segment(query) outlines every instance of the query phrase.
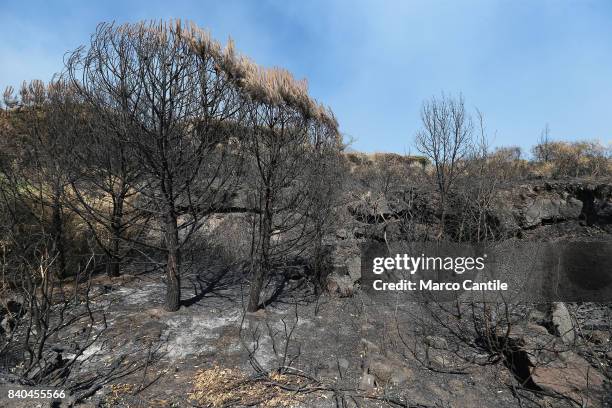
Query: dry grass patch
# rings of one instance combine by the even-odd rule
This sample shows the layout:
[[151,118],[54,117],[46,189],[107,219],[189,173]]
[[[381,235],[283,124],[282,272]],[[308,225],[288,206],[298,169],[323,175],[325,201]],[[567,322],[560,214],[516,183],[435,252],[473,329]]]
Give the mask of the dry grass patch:
[[104,403],[108,406],[117,406],[126,396],[130,396],[136,389],[136,385],[127,383],[121,383],[119,384],[114,384],[110,386],[110,393],[106,397]]
[[140,385],[129,383],[118,383],[110,386],[110,392],[101,403],[99,407],[108,408],[122,407],[127,408],[133,407],[162,408],[167,408],[176,406],[173,402],[167,399],[151,398],[141,397],[137,395],[140,389]]
[[189,398],[199,404],[207,407],[254,406],[269,408],[280,407],[294,407],[304,400],[304,394],[299,391],[307,385],[308,381],[298,376],[284,375],[275,373],[260,379],[252,379],[237,369],[214,367],[212,368],[198,371],[193,381],[194,391],[189,394]]

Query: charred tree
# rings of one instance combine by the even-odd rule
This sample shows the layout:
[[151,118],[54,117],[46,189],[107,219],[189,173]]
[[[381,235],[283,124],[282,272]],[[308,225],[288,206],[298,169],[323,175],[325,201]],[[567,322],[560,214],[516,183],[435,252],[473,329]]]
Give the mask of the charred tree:
[[142,180],[132,186],[139,194],[138,210],[150,215],[155,220],[150,229],[157,227],[163,241],[163,246],[155,246],[143,239],[143,245],[163,251],[165,255],[165,262],[167,290],[165,308],[170,311],[178,310],[180,303],[181,249],[200,225],[209,208],[218,204],[219,196],[224,196],[234,174],[231,167],[237,161],[231,160],[227,142],[229,136],[224,122],[236,120],[240,99],[219,65],[224,57],[220,45],[210,39],[209,35],[193,25],[186,27],[178,21],[169,23],[157,22],[120,25],[100,24],[88,47],[79,48],[68,59],[67,74],[96,111],[112,112],[106,117],[117,131],[117,137],[130,148],[131,154],[142,172]]

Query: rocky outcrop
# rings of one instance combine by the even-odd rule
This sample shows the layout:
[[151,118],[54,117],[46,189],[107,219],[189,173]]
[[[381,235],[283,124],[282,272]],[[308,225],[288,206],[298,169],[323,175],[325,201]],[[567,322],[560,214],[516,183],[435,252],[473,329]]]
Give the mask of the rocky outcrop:
[[560,337],[565,344],[572,344],[575,340],[574,324],[571,316],[565,304],[561,302],[554,302],[551,307],[550,314],[553,327],[556,335]]
[[583,203],[579,200],[573,197],[568,197],[564,199],[556,197],[537,197],[526,209],[522,214],[523,216],[522,222],[524,227],[530,227],[542,224],[544,222],[549,221],[573,219],[577,219],[580,215],[582,211]]
[[530,185],[525,184],[504,189],[498,194],[492,216],[508,231],[514,231],[522,229],[528,229],[543,225],[573,220],[580,221],[586,225],[607,225],[612,223],[612,184],[592,184],[585,182],[575,181],[573,182],[545,182],[540,184]]
[[565,396],[576,401],[588,401],[587,406],[600,407],[605,395],[605,378],[601,371],[595,368],[583,357],[574,350],[573,344],[568,344],[569,338],[564,338],[564,334],[571,333],[571,342],[575,341],[574,333],[569,312],[563,303],[555,303],[551,308],[548,318],[551,319],[557,333],[552,334],[544,327],[529,321],[511,328],[508,338],[506,338],[506,328],[500,330],[498,341],[502,347],[508,367],[513,373],[519,382],[528,388]]
[[382,386],[388,385],[401,386],[409,382],[413,376],[412,370],[406,365],[401,363],[401,357],[388,357],[378,354],[377,355],[373,355],[364,361],[364,369],[367,369],[369,374],[374,376],[377,385]]
[[[612,232],[612,183],[596,183],[580,180],[566,180],[564,181],[535,181],[529,184],[508,184],[499,188],[488,217],[490,224],[502,233],[511,235],[522,230],[531,230],[543,225],[574,222],[587,226],[597,226]],[[419,225],[429,224],[433,225],[437,223],[435,194],[423,194],[410,190],[390,193],[385,197],[373,197],[368,191],[359,199],[348,204],[346,209],[353,222],[348,234],[352,237],[391,241],[399,237],[405,238],[406,232],[397,227],[403,220],[416,215],[416,219],[411,219],[412,227],[418,229]],[[447,221],[452,225],[452,218],[463,216],[463,209],[456,214],[449,210]],[[409,201],[406,196],[412,197]]]
[[362,338],[361,341],[363,359],[362,362],[362,375],[360,385],[363,389],[367,390],[375,386],[381,387],[392,386],[398,387],[407,384],[414,376],[413,372],[409,366],[404,362],[404,357],[389,350],[385,353],[375,344],[366,338]]
[[436,336],[426,336],[424,341],[426,345],[435,349],[439,349],[444,350],[448,348],[448,344],[446,339],[442,337]]
[[[487,215],[488,228],[499,239],[517,237],[521,239],[546,240],[557,237],[571,238],[592,236],[606,231],[612,234],[612,183],[594,183],[578,180],[561,181],[535,181],[530,184],[508,184],[500,187]],[[341,296],[350,296],[356,284],[360,282],[361,275],[360,254],[360,244],[365,241],[394,242],[401,240],[434,241],[439,238],[439,230],[437,226],[435,194],[426,195],[421,191],[413,191],[394,191],[383,197],[366,192],[360,196],[352,195],[352,201],[346,205],[341,228],[329,239],[330,255],[326,284],[329,292]],[[452,229],[459,225],[463,227],[465,212],[462,204],[455,207],[459,210],[447,214],[448,233],[451,238],[456,231]],[[564,337],[571,341],[569,332]]]
[[342,297],[349,297],[353,295],[354,289],[354,284],[349,275],[340,275],[335,272],[327,276],[327,281],[326,288],[328,293],[333,296]]
[[544,364],[539,365],[532,369],[531,377],[536,384],[545,390],[568,397],[576,401],[583,401],[584,406],[598,407],[602,406],[602,401],[605,394],[604,384],[606,379],[600,372],[595,369],[584,358],[573,352],[569,351],[561,354],[561,357]]
[[326,279],[326,286],[328,293],[341,297],[347,297],[352,295],[355,286],[359,284],[361,277],[361,258],[360,241],[349,235],[345,230],[340,230],[336,235],[330,251],[329,258],[330,271]]

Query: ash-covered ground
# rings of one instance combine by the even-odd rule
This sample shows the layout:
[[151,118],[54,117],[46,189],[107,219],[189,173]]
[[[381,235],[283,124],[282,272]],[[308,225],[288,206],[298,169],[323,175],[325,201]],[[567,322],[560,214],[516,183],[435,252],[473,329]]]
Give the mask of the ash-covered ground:
[[[253,314],[244,314],[242,275],[227,273],[208,281],[206,272],[186,276],[183,282],[184,306],[176,313],[163,311],[164,287],[163,274],[155,272],[140,275],[126,275],[118,282],[96,277],[91,295],[91,308],[105,312],[106,328],[99,326],[100,337],[79,357],[81,376],[107,372],[120,359],[116,376],[78,404],[82,406],[119,407],[265,406],[335,407],[339,405],[359,407],[380,406],[455,407],[576,406],[609,406],[610,344],[611,307],[591,304],[562,306],[583,328],[570,343],[554,332],[553,319],[559,318],[560,311],[551,319],[535,305],[510,308],[521,322],[511,328],[512,356],[494,352],[477,338],[470,339],[453,331],[462,326],[450,324],[431,304],[377,304],[358,288],[348,298],[326,295],[316,298],[308,282],[302,279],[285,280],[279,292],[279,281],[270,282],[268,295],[275,291],[275,298],[265,309]],[[296,388],[274,388],[273,376],[290,366],[287,375],[304,379]],[[521,382],[521,370],[531,370],[536,386]],[[49,406],[39,402],[11,402],[6,406]],[[69,339],[64,339],[63,358],[69,358],[71,352]],[[241,389],[240,381],[253,381],[253,389]],[[203,378],[211,390],[201,389]],[[516,366],[508,366],[509,360],[515,360]],[[210,384],[216,380],[224,384]]]

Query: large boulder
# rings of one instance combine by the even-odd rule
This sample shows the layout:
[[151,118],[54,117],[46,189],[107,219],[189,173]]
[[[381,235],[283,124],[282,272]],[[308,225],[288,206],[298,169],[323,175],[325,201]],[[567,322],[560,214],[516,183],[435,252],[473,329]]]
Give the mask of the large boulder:
[[575,331],[572,318],[565,304],[561,302],[556,302],[551,305],[550,313],[552,325],[555,331],[555,334],[559,336],[565,344],[573,344],[575,340]]
[[370,373],[374,375],[378,384],[388,384],[396,386],[406,385],[413,377],[412,371],[406,366],[397,363],[388,359],[378,358],[371,362],[369,367]]
[[548,391],[563,395],[577,401],[582,401],[583,406],[596,407],[602,407],[605,396],[605,377],[597,370],[592,367],[587,360],[573,352],[567,351],[562,354],[561,357],[547,363],[533,367],[531,371],[531,377],[536,385]]
[[360,379],[359,388],[359,389],[367,392],[371,392],[376,388],[375,377],[371,374],[367,373],[363,373]]
[[[552,334],[544,327],[533,322],[526,321],[522,324],[516,325],[511,328],[508,339],[504,336],[509,332],[504,328],[498,329],[499,344],[505,344],[505,354],[508,361],[512,363],[511,369],[516,377],[527,387],[537,389],[542,389],[550,393],[563,395],[577,401],[584,401],[585,406],[600,407],[605,396],[605,376],[584,358],[577,354],[562,336],[556,336]],[[556,303],[551,306],[547,324],[551,324],[550,319],[556,323],[555,331],[574,333],[570,314],[566,307],[563,303]]]
[[562,198],[556,195],[551,196],[537,197],[526,206],[522,213],[522,225],[527,228],[539,225],[544,221],[549,221],[575,219],[579,217],[582,211],[582,202],[573,197]]
[[326,288],[329,294],[333,296],[344,297],[349,297],[353,295],[354,289],[354,285],[353,281],[349,275],[340,275],[335,272],[327,276],[327,281]]
[[376,385],[385,386],[389,385],[396,386],[406,385],[413,377],[413,372],[407,365],[402,363],[402,358],[399,356],[384,356],[377,353],[372,353],[363,361],[363,367],[369,374],[374,376]]
[[358,282],[361,278],[361,253],[358,241],[354,240],[347,240],[345,241],[337,242],[333,247],[331,254],[331,274],[339,276],[339,277],[348,276],[351,280],[353,284]]
[[360,256],[352,256],[345,260],[345,265],[349,276],[354,283],[358,282],[361,278],[361,260]]
[[331,294],[341,297],[345,297],[352,296],[355,287],[359,282],[361,278],[361,255],[358,241],[351,239],[336,242],[333,246],[330,255],[330,262],[331,270],[326,280],[327,291]]
[[424,342],[426,345],[435,349],[446,350],[448,347],[448,343],[446,339],[442,337],[436,336],[426,336]]

